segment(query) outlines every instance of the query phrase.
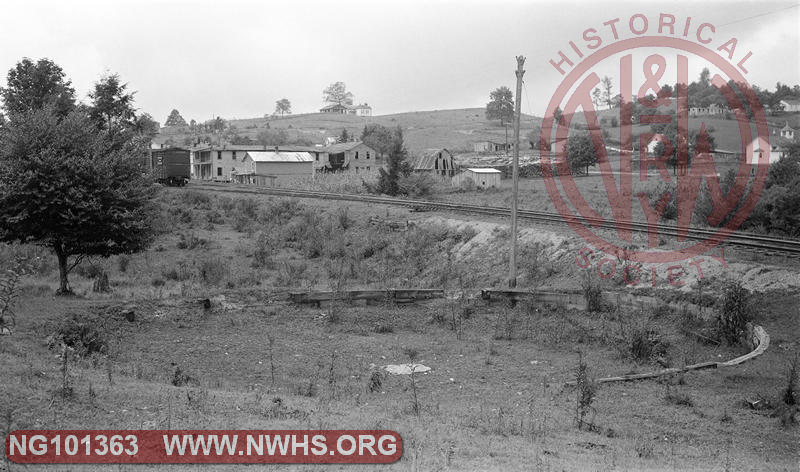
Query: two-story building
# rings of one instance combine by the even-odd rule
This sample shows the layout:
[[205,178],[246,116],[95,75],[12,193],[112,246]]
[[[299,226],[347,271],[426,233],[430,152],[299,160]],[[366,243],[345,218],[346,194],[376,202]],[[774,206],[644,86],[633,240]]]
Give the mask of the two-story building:
[[322,171],[339,171],[348,170],[356,172],[363,172],[375,170],[385,165],[385,159],[380,156],[376,150],[360,141],[355,142],[341,143],[335,144],[321,148],[321,152],[315,160],[315,168]]
[[194,150],[192,163],[193,175],[194,179],[230,182],[234,175],[246,173],[249,169],[244,162],[244,157],[248,151],[263,151],[308,152],[318,162],[323,153],[321,148],[301,146],[275,146],[253,145],[211,145]]

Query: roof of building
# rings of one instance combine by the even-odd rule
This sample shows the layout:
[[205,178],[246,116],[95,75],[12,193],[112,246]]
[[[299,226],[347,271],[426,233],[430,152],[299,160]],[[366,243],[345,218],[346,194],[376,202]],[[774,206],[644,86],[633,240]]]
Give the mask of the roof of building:
[[320,109],[321,110],[326,110],[338,108],[351,109],[355,108],[354,107],[350,105],[337,103],[332,103],[330,104],[325,106]]
[[264,151],[248,151],[246,155],[250,157],[253,161],[258,163],[269,162],[313,162],[314,158],[307,152],[286,152]]
[[365,144],[360,141],[355,141],[353,142],[339,143],[330,145],[322,148],[322,151],[326,152],[330,154],[335,154],[345,152],[351,150],[360,145]]
[[785,126],[780,130],[782,131],[787,130],[794,131],[788,124],[788,122],[786,122]]
[[480,173],[489,174],[502,173],[501,171],[493,168],[467,168],[466,170],[475,173],[477,173],[482,174]]
[[452,159],[453,157],[451,152],[445,148],[438,149],[426,149],[415,161],[413,165],[413,169],[418,170],[435,169],[435,162],[440,152],[446,154],[441,157],[453,160]]
[[785,98],[780,101],[793,105],[800,105],[800,99],[795,99]]

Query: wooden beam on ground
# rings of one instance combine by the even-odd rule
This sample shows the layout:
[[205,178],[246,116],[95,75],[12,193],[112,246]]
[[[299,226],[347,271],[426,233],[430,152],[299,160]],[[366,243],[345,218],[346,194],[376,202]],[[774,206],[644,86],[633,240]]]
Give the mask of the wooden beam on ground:
[[[735,366],[763,354],[769,345],[770,341],[769,336],[761,326],[754,326],[752,332],[753,337],[752,342],[756,346],[754,350],[742,356],[723,362],[705,362],[679,368],[671,368],[653,372],[637,374],[630,374],[612,377],[602,378],[594,380],[595,383],[604,383],[648,379],[685,372],[697,370]],[[568,381],[565,385],[572,386],[576,385],[577,381]]]
[[396,303],[413,303],[417,301],[444,298],[444,289],[390,289],[388,290],[352,290],[336,292],[332,291],[302,292],[290,292],[289,297],[292,302],[302,304],[314,304],[318,305],[323,302],[330,302],[335,300],[348,301],[366,300],[367,301],[392,301]]
[[495,290],[487,289],[481,291],[481,298],[490,302],[495,301],[504,301],[517,302],[525,300],[532,301],[537,303],[554,305],[583,310],[587,310],[587,304],[582,292],[560,292],[540,290],[525,291],[517,290]]

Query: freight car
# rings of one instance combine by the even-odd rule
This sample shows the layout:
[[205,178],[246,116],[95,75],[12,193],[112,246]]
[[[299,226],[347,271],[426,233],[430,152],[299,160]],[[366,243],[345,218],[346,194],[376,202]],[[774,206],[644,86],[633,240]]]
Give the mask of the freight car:
[[183,186],[189,181],[191,171],[190,150],[174,147],[170,148],[152,150],[150,156],[150,163],[153,176],[157,182],[167,185],[174,186]]

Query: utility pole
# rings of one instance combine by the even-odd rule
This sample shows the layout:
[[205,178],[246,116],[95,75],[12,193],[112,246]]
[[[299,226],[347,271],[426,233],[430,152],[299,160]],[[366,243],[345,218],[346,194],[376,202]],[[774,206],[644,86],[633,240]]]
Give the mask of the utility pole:
[[513,161],[512,172],[513,190],[511,216],[511,246],[510,269],[508,284],[511,289],[516,288],[517,276],[517,221],[518,199],[518,183],[519,177],[518,173],[519,161],[519,143],[520,127],[521,105],[522,79],[525,72],[523,69],[525,57],[517,55],[516,86],[514,126]]

